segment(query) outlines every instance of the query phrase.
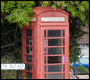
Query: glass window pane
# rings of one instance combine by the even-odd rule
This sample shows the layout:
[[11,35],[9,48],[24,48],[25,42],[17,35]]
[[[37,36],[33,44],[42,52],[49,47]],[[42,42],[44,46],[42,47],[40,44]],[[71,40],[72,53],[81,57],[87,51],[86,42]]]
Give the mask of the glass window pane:
[[65,48],[63,46],[63,54],[65,54]]
[[46,72],[46,64],[44,67],[44,72]]
[[46,48],[44,48],[44,55],[46,55]]
[[26,47],[26,53],[28,54],[32,54],[32,47]]
[[44,76],[44,79],[46,79],[46,73]]
[[61,54],[61,48],[48,48],[48,55],[52,55]]
[[65,46],[65,39],[63,39],[63,46]]
[[65,73],[63,73],[63,79],[65,79]]
[[48,37],[61,37],[61,30],[48,30]]
[[46,30],[44,30],[44,37],[46,37]]
[[63,30],[63,37],[65,37],[65,30]]
[[53,57],[48,57],[48,63],[61,63],[61,56],[51,56]]
[[44,62],[46,65],[46,57],[44,57]]
[[32,79],[32,73],[27,72],[26,74],[28,79]]
[[46,46],[46,39],[44,39],[44,46]]
[[62,74],[61,73],[59,74],[48,74],[48,79],[62,79]]
[[48,65],[48,72],[61,72],[61,65]]
[[25,64],[25,67],[27,71],[32,71],[32,64]]
[[26,45],[32,45],[32,39],[30,38],[26,38]]
[[48,46],[61,46],[61,39],[48,39]]
[[28,37],[32,37],[32,30],[28,29],[26,31],[26,36]]
[[26,55],[26,62],[32,63],[32,56],[30,56]]
[[65,64],[63,64],[63,72],[65,72]]

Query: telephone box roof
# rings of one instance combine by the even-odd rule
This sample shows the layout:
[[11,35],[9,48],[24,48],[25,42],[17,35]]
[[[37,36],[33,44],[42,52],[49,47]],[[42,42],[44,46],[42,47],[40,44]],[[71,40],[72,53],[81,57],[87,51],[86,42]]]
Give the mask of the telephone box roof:
[[[51,6],[41,7],[43,6],[37,6],[39,7],[34,7],[33,9],[34,13],[36,13],[38,15],[45,12],[50,11],[55,11]],[[63,10],[62,10],[58,8],[56,8],[56,11],[62,12],[63,13],[67,15],[70,15],[68,13]]]

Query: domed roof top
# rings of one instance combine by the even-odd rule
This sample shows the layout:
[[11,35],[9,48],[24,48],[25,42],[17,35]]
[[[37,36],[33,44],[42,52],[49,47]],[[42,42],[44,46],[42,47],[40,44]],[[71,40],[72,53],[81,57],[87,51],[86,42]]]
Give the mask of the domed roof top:
[[[55,11],[51,6],[41,7],[43,6],[37,6],[39,7],[35,7],[34,6],[33,11],[38,15],[44,12],[51,11]],[[62,12],[63,13],[67,15],[70,15],[68,13],[63,10],[62,10],[58,8],[56,8],[56,11]]]

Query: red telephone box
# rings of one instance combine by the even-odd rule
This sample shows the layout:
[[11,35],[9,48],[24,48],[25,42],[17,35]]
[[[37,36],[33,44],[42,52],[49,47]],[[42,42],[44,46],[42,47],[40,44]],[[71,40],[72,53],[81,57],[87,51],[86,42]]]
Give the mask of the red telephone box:
[[33,9],[34,13],[34,17],[29,20],[31,20],[28,27],[24,26],[22,29],[22,62],[26,64],[26,69],[21,72],[26,75],[28,79],[69,79],[69,14],[66,12],[60,9],[56,8],[56,10],[55,11],[52,7],[46,6],[48,7],[43,7],[39,6],[34,8]]

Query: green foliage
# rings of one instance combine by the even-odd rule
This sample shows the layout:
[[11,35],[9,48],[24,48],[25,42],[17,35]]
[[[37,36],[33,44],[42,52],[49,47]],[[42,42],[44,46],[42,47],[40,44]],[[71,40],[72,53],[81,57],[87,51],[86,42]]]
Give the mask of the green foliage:
[[20,9],[15,9],[13,10],[12,10],[10,15],[6,16],[5,19],[6,19],[11,23],[16,23],[14,22],[18,23],[22,28],[22,24],[26,25],[27,27],[29,24],[29,16],[24,14],[28,13],[23,9],[18,10]]
[[82,25],[84,28],[85,24],[80,20],[81,19],[77,17],[73,18],[74,17],[70,16],[69,19],[70,26],[69,24],[70,30],[70,39],[69,43],[71,44],[69,44],[70,46],[69,50],[70,48],[69,52],[70,50],[70,55],[71,59],[70,57],[70,62],[77,62],[75,61],[79,59],[78,58],[77,55],[78,57],[81,53],[79,46],[80,46],[77,41],[85,34],[87,34],[87,32],[84,32],[82,29]]
[[52,8],[54,8],[55,11],[56,9],[56,5],[54,4],[53,3]]
[[[90,24],[88,24],[89,22],[89,18],[85,16],[88,15],[89,15],[89,1],[53,1],[53,3],[49,1],[43,1],[42,7],[43,5],[44,7],[47,6],[51,6],[55,9],[55,7],[60,7],[59,8],[64,10],[70,13],[70,16],[74,18],[75,17],[81,18],[79,19],[84,22],[88,25]],[[54,8],[53,5],[55,6]]]
[[1,1],[1,12],[4,12],[4,2]]
[[78,57],[80,54],[80,48],[76,46],[80,46],[79,45],[76,40],[71,40],[70,38],[70,55],[69,53],[70,58],[70,62],[74,62],[75,63],[78,59],[79,61]]
[[[81,66],[80,63],[79,64],[80,66],[77,67],[82,74],[90,75],[89,74],[89,70],[83,66]],[[71,66],[71,62],[69,65],[70,70],[71,69],[73,69],[74,73],[75,75],[76,73],[75,67]]]
[[[20,27],[22,28],[23,26],[23,24],[27,26],[29,25],[29,20],[31,15],[32,16],[33,11],[32,10],[32,6],[36,5],[34,3],[34,1],[1,1],[1,14],[3,14],[3,12],[7,13],[7,16],[5,16],[5,20],[6,19],[11,23],[17,23],[19,26]],[[3,21],[2,20],[2,22],[3,22]]]
[[68,5],[64,2],[66,1],[55,1],[56,5],[62,9],[63,9]]
[[3,19],[1,17],[1,23],[3,23]]
[[5,12],[9,13],[15,6],[14,7],[15,1],[7,1],[7,4],[5,1],[5,7],[4,8]]
[[[1,73],[1,78],[4,79],[15,79],[16,78],[15,74],[16,76],[16,71],[4,70],[2,70]],[[13,58],[12,56],[12,58],[10,57],[11,58],[3,57],[1,59],[1,63],[8,63],[12,62]]]
[[27,79],[27,77],[24,73],[22,76],[23,76],[23,79]]
[[85,72],[83,73],[89,75],[89,70],[83,66],[78,66],[78,68],[80,72]]
[[[35,1],[1,1],[1,14],[5,13],[3,12],[10,14],[6,16],[5,19],[6,19],[11,23],[18,23],[18,24],[21,28],[23,23],[24,24],[27,26],[29,25],[29,16],[32,16],[33,14],[33,13],[32,9],[35,4]],[[76,17],[80,18],[80,20],[84,22],[88,25],[90,24],[88,24],[89,22],[88,16],[89,14],[89,2],[87,1],[43,1],[42,6],[45,6],[43,7],[47,6],[51,6],[55,9],[56,7],[60,7],[59,8],[64,10],[70,13],[70,16],[74,17],[72,18]],[[2,23],[2,20],[1,21]]]
[[51,2],[52,1],[43,1],[43,2],[42,6],[46,7],[44,6],[50,6]]
[[[1,70],[1,79],[16,79],[17,77],[17,71],[15,70]],[[1,63],[16,63],[16,62],[13,56],[8,56],[10,57],[1,57]],[[22,71],[19,71],[19,75],[20,73],[19,78],[22,79]],[[19,59],[20,59],[20,58],[19,57]]]
[[16,74],[16,71],[11,70],[13,71],[6,70],[2,70],[4,71],[1,71],[1,79],[16,79],[16,75],[15,77]]

